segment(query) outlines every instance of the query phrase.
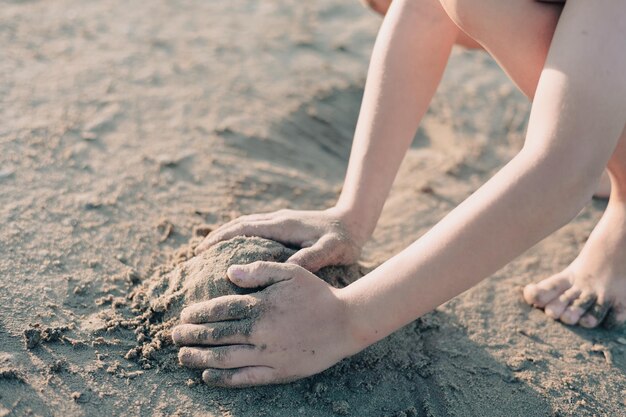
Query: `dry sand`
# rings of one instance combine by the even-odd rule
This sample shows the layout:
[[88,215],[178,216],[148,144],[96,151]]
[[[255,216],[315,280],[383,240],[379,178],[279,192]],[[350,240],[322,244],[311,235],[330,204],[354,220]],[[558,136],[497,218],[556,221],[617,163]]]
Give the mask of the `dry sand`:
[[[156,332],[135,331],[133,310],[142,311],[132,296],[189,257],[189,245],[207,231],[203,224],[217,225],[241,214],[283,208],[325,208],[334,201],[340,188],[361,97],[368,56],[380,20],[354,1],[320,0],[315,2],[231,0],[227,2],[183,1],[12,1],[0,2],[0,366],[0,416],[214,415],[219,416],[625,416],[626,402],[626,331],[583,330],[561,326],[521,302],[520,286],[558,270],[574,258],[604,208],[604,203],[591,203],[576,220],[489,279],[379,343],[319,375],[292,384],[232,391],[201,386],[198,374],[178,367],[172,347],[158,345]],[[375,266],[417,238],[508,161],[521,146],[529,106],[491,59],[479,52],[455,51],[443,82],[402,167],[378,227],[363,256],[364,265]],[[144,359],[144,346],[152,346],[158,354]],[[151,317],[148,324],[159,325],[160,317]]]

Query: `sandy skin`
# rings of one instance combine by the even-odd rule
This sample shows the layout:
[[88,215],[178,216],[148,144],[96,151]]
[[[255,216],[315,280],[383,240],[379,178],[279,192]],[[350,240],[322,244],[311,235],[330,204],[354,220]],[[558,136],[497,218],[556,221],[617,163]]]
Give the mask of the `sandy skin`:
[[[339,297],[340,290],[333,288],[305,269],[296,265],[258,262],[248,265],[231,267],[227,273],[232,282],[243,288],[266,288],[244,299],[240,297],[222,297],[187,307],[181,314],[181,324],[173,330],[173,339],[180,347],[179,360],[182,365],[192,368],[204,370],[202,376],[205,383],[212,385],[240,387],[261,384],[287,382],[320,372],[342,359],[360,350],[356,344],[352,346],[342,343],[328,343],[329,340],[346,340],[345,336],[349,330],[348,316],[345,311],[345,305]],[[319,331],[302,333],[298,329],[315,329],[320,322],[333,324],[320,327]]]
[[[181,361],[187,366],[206,367],[204,382],[229,386],[243,386],[286,381],[315,373],[380,339],[490,275],[537,242],[572,219],[592,195],[608,161],[614,188],[603,221],[611,226],[599,228],[579,258],[560,278],[550,278],[546,287],[536,286],[526,290],[526,300],[536,305],[535,296],[546,300],[545,308],[566,323],[594,327],[604,320],[618,324],[623,318],[625,260],[617,255],[625,252],[626,141],[623,135],[626,106],[623,77],[615,76],[593,82],[594,95],[580,88],[597,68],[590,68],[589,61],[602,66],[610,73],[626,65],[618,52],[619,42],[603,22],[613,19],[616,27],[623,27],[626,16],[624,5],[616,2],[605,10],[589,10],[589,6],[576,3],[566,5],[559,20],[560,6],[546,6],[519,1],[514,7],[478,4],[473,1],[413,3],[399,0],[392,4],[377,41],[346,181],[337,209],[348,224],[359,225],[358,230],[372,230],[417,121],[424,113],[441,76],[452,45],[458,37],[459,27],[490,50],[517,84],[534,102],[525,149],[490,181],[418,241],[362,279],[344,289],[333,292],[300,267],[263,264],[230,268],[228,277],[239,286],[264,286],[265,308],[249,336],[231,342],[272,347],[267,354],[260,350],[221,347],[219,356],[210,347],[192,354],[184,347]],[[529,39],[527,66],[520,68],[517,55],[507,48],[507,35],[498,28],[508,20],[510,24],[538,25],[539,39]],[[297,214],[283,225],[270,217],[257,231],[297,224]],[[177,328],[175,340],[184,346],[189,328]],[[609,256],[600,254],[599,241],[611,241]],[[591,45],[601,39],[608,48],[601,53]],[[594,103],[608,104],[609,111],[594,111]],[[405,139],[390,144],[379,138],[392,136]],[[581,25],[591,37],[580,38]],[[569,108],[565,117],[561,110],[566,102]],[[213,346],[216,342],[207,337],[205,343]],[[415,48],[407,59],[406,48]],[[593,145],[586,138],[600,138]],[[423,25],[415,29],[415,19]],[[405,91],[422,91],[416,95]]]

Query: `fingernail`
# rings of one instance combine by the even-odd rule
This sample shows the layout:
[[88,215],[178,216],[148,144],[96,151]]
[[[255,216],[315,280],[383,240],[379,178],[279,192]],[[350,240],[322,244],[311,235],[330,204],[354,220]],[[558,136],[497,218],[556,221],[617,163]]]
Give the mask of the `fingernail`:
[[232,266],[228,269],[228,273],[231,278],[237,279],[241,279],[245,278],[245,273],[244,269],[239,266],[234,265],[236,266]]
[[204,382],[208,385],[214,385],[218,383],[220,381],[221,377],[220,373],[216,371],[210,370],[205,370],[203,373],[202,377]]
[[177,344],[178,344],[181,338],[181,333],[179,329],[178,328],[174,328],[171,335],[172,335],[172,339],[176,345]]

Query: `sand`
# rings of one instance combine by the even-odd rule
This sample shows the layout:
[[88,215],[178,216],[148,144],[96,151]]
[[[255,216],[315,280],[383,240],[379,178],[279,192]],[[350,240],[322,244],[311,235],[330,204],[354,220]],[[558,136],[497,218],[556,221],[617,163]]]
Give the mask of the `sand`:
[[[177,366],[174,348],[167,344],[167,321],[144,308],[165,294],[135,298],[191,259],[190,249],[208,230],[242,214],[290,208],[324,209],[334,202],[340,190],[360,102],[368,58],[380,20],[355,1],[320,0],[315,2],[232,0],[226,3],[189,0],[141,2],[25,1],[3,1],[0,16],[0,232],[0,416],[212,415],[217,416],[626,416],[626,330],[584,330],[562,326],[522,303],[520,287],[562,269],[576,256],[606,204],[590,203],[576,220],[490,278],[375,345],[316,376],[285,385],[231,391],[202,386],[199,374]],[[530,105],[484,53],[456,50],[437,95],[403,164],[376,231],[364,250],[360,264],[373,268],[416,239],[505,164],[521,147]]]
[[[102,324],[99,328],[93,329],[95,333],[123,328],[130,330],[136,335],[137,345],[129,350],[124,357],[129,360],[136,360],[145,370],[170,362],[176,355],[171,336],[171,330],[179,321],[181,311],[186,306],[216,298],[221,296],[252,293],[258,290],[236,287],[227,277],[226,272],[231,265],[243,265],[258,261],[285,262],[296,251],[279,243],[262,238],[241,236],[219,243],[200,254],[185,260],[179,257],[170,265],[163,265],[148,279],[128,295],[127,300],[120,298],[111,300],[115,307],[98,313],[96,320]],[[358,265],[336,266],[323,267],[316,274],[331,285],[338,288],[345,287],[365,274],[368,270]],[[49,338],[42,338],[37,329],[28,329],[25,334],[27,348],[32,349],[42,340],[50,342]],[[255,316],[250,319],[233,324],[227,331],[240,332],[246,334],[253,328]],[[193,239],[183,253],[193,253],[198,240]],[[232,305],[231,309],[246,309],[245,305]],[[31,333],[36,334],[36,342],[32,341]]]

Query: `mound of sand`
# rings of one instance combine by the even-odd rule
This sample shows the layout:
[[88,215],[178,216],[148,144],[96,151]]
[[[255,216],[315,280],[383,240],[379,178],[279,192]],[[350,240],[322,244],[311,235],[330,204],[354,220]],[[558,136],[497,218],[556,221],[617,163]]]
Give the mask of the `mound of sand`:
[[[255,237],[237,237],[219,244],[181,264],[169,273],[163,276],[158,276],[146,282],[145,295],[149,301],[150,308],[157,313],[163,313],[166,321],[178,316],[183,306],[230,294],[243,294],[255,291],[234,286],[225,274],[230,265],[252,263],[258,261],[285,262],[296,251],[277,242]],[[360,277],[357,265],[349,267],[329,267],[320,271],[319,276],[330,284],[336,287],[344,286]]]
[[[139,345],[128,352],[127,359],[141,358],[144,360],[155,359],[159,350],[171,344],[171,329],[178,321],[180,313],[185,306],[226,295],[251,293],[257,290],[237,287],[227,278],[226,271],[231,265],[252,263],[258,261],[284,262],[296,251],[277,242],[257,237],[238,237],[219,243],[200,254],[180,263],[168,272],[158,271],[131,294],[134,310],[139,313],[134,319],[117,321],[124,327],[134,327]],[[363,274],[358,264],[349,266],[332,266],[324,268],[317,273],[319,277],[335,287],[345,286],[359,278]]]

